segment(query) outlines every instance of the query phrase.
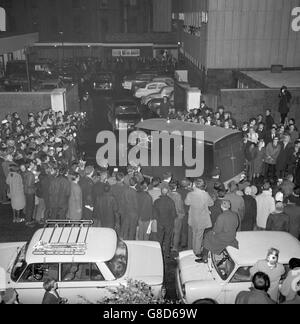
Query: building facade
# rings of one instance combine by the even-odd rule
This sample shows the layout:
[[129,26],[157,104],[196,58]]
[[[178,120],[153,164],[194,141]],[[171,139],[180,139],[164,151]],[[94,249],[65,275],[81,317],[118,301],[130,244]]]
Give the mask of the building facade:
[[207,91],[215,91],[221,87],[229,88],[235,87],[234,70],[270,69],[272,65],[281,65],[285,68],[300,68],[300,34],[297,30],[300,25],[300,0],[187,0],[183,1],[174,0],[173,16],[181,43],[181,53],[189,63],[192,71],[199,74],[198,83],[203,79],[205,84],[199,85]]
[[7,16],[7,30],[14,32],[39,32],[41,41],[50,42],[60,41],[73,42],[96,42],[105,41],[107,35],[118,33],[136,33],[165,32],[171,30],[171,22],[172,0],[166,0],[162,1],[154,0],[0,0],[0,6],[6,10]]

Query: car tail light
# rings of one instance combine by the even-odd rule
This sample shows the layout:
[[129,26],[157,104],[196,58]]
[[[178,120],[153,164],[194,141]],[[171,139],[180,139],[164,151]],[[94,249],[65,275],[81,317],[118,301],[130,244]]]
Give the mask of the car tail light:
[[116,118],[115,123],[116,127],[119,127],[119,120],[117,119]]

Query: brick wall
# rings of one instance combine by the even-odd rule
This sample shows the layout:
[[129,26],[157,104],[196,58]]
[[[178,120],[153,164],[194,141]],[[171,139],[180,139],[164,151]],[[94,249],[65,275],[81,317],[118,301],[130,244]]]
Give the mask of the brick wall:
[[[278,99],[279,90],[273,89],[226,89],[222,89],[219,96],[218,101],[218,105],[222,105],[228,110],[232,112],[234,117],[240,123],[244,121],[248,120],[252,117],[255,117],[259,114],[264,114],[266,109],[271,109],[276,122],[280,123],[280,116],[278,109],[279,97]],[[291,118],[295,118],[297,123],[298,127],[300,127],[300,89],[293,89],[295,90],[290,90],[293,97],[292,101],[291,110],[289,116]]]
[[0,93],[0,120],[3,120],[8,113],[18,112],[22,120],[27,120],[28,113],[33,112],[37,112],[44,109],[51,107],[51,97],[50,93],[45,93],[34,92],[30,93]]

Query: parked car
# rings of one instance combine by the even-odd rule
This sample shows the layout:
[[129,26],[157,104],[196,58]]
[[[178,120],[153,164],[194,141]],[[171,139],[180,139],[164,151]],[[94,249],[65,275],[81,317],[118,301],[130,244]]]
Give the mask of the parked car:
[[156,77],[151,81],[156,82],[164,82],[169,86],[174,87],[175,83],[174,79],[170,77],[164,76],[159,76],[157,77]]
[[95,91],[113,91],[115,84],[115,78],[113,74],[113,73],[106,72],[104,73],[98,73],[93,75],[91,79],[92,79],[92,86]]
[[50,92],[56,89],[68,88],[67,87],[67,86],[62,80],[58,79],[53,79],[55,80],[46,80],[42,82],[41,83],[37,90],[37,91],[42,92]]
[[141,85],[145,85],[144,84],[152,81],[154,77],[157,77],[157,74],[154,72],[138,72],[135,74],[130,76],[126,76],[124,77],[122,85],[123,89],[133,91],[135,91],[137,86]]
[[123,129],[127,129],[130,130],[134,128],[134,126],[142,120],[142,115],[136,102],[136,101],[128,99],[120,100],[113,101],[109,106],[108,119],[111,124],[114,132],[115,131]]
[[151,94],[160,92],[161,89],[167,86],[168,85],[164,82],[152,82],[148,83],[144,86],[137,89],[134,94],[134,97],[139,98],[141,98],[145,96],[151,95]]
[[182,301],[188,304],[192,304],[201,303],[202,300],[210,300],[222,304],[234,304],[237,296],[242,291],[248,291],[251,286],[251,281],[250,270],[258,260],[265,260],[268,250],[273,247],[280,251],[279,262],[288,268],[288,264],[291,258],[300,258],[300,242],[288,233],[280,232],[241,232],[236,235],[240,246],[238,250],[231,247],[224,250],[221,255],[217,255],[210,253],[209,257],[208,264],[199,264],[195,262],[196,257],[192,251],[180,252],[178,259],[178,265],[176,275],[176,285],[178,296]]
[[166,96],[166,97],[170,97],[174,91],[174,87],[172,86],[166,86],[161,89],[160,92],[151,94],[147,96],[143,97],[142,96],[141,103],[145,105],[146,105],[153,99],[160,99]]
[[158,242],[121,241],[114,230],[103,228],[92,228],[92,221],[48,221],[46,227],[37,231],[33,236],[30,242],[0,244],[0,264],[7,272],[7,287],[16,289],[21,304],[41,304],[44,295],[43,282],[48,278],[58,281],[58,292],[61,297],[67,299],[69,304],[78,304],[88,301],[94,303],[98,302],[112,294],[109,290],[126,283],[127,279],[142,281],[150,286],[155,297],[160,295],[163,283],[163,261],[161,248]]

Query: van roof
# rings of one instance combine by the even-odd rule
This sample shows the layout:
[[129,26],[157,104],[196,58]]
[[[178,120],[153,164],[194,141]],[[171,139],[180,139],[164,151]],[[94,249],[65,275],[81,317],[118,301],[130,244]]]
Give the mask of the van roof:
[[136,129],[137,128],[141,130],[162,131],[166,131],[170,133],[177,131],[181,132],[181,133],[189,131],[191,132],[202,131],[204,132],[205,140],[206,141],[214,144],[227,137],[233,135],[237,134],[241,134],[238,130],[225,129],[220,127],[214,126],[205,126],[195,123],[186,122],[178,120],[171,120],[168,124],[166,119],[149,119],[143,121],[136,125]]
[[235,263],[242,266],[249,266],[254,265],[257,261],[266,259],[267,254],[268,250],[272,248],[276,248],[280,251],[279,258],[279,262],[283,264],[288,264],[291,258],[300,258],[300,243],[298,240],[288,233],[282,232],[241,232],[237,233],[237,239],[239,243],[239,250],[231,247],[227,248],[228,252]]
[[[75,227],[67,227],[63,229],[62,227],[41,229],[34,234],[29,244],[26,255],[26,261],[28,264],[49,262],[47,263],[59,263],[78,262],[82,263],[101,262],[106,262],[112,259],[115,255],[117,244],[117,235],[115,231],[111,229],[101,228],[85,228],[81,230],[79,225]],[[70,242],[69,244],[76,248],[84,250],[84,252],[79,254],[66,252],[59,253],[64,249],[58,247],[57,243],[48,243],[50,242],[59,242],[65,244],[61,242]]]

